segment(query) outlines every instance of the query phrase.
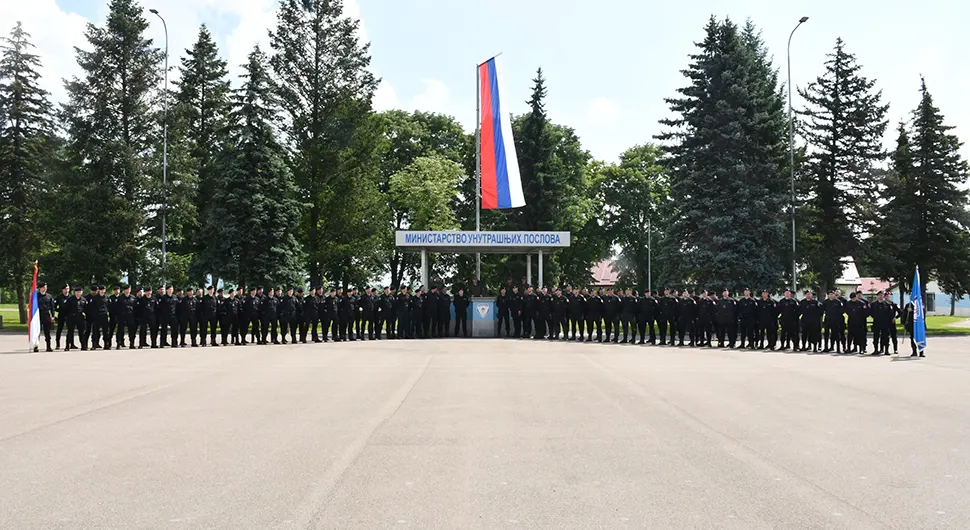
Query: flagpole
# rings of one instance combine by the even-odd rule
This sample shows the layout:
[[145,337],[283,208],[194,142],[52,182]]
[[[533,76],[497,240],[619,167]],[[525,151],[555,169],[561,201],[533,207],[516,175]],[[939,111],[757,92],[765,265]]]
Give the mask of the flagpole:
[[[480,231],[481,190],[481,107],[480,64],[476,66],[476,164],[475,168],[476,172],[476,232]],[[481,279],[481,254],[476,252],[476,278],[480,283]]]

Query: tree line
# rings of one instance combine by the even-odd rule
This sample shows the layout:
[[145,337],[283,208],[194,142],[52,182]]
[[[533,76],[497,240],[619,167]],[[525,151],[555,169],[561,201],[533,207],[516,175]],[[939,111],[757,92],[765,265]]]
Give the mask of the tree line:
[[[405,284],[417,276],[417,258],[394,247],[395,229],[475,229],[475,139],[452,117],[434,113],[372,110],[378,80],[370,71],[370,52],[339,0],[282,0],[267,49],[254,48],[234,81],[208,29],[203,25],[193,46],[181,53],[170,90],[162,89],[163,52],[144,34],[150,20],[135,0],[111,0],[106,21],[86,27],[86,45],[75,52],[81,74],[65,81],[67,100],[56,106],[41,85],[41,60],[19,22],[0,44],[0,265],[4,284],[16,292],[25,318],[26,288],[35,259],[49,283],[191,284],[363,285],[389,276],[391,285]],[[544,273],[551,283],[587,284],[591,265],[618,252],[621,284],[646,289],[649,253],[654,282],[707,287],[780,286],[791,280],[788,136],[784,88],[755,25],[711,18],[685,72],[685,85],[668,102],[671,112],[659,137],[643,139],[610,164],[593,159],[571,127],[553,122],[543,106],[548,89],[541,68],[535,75],[527,112],[512,119],[527,206],[518,210],[481,212],[483,230],[568,230],[574,234],[572,247],[548,258]],[[800,285],[829,288],[841,272],[841,257],[852,256],[873,275],[905,281],[915,263],[956,294],[970,289],[970,254],[967,236],[967,164],[959,157],[959,144],[924,84],[912,118],[898,124],[897,148],[889,154],[882,147],[888,106],[840,39],[817,80],[799,91],[796,215]],[[433,279],[450,284],[473,276],[474,255],[433,255]],[[486,285],[526,275],[522,257],[483,256],[482,273]],[[161,251],[163,217],[168,249],[163,269]],[[161,175],[166,125],[168,174]]]

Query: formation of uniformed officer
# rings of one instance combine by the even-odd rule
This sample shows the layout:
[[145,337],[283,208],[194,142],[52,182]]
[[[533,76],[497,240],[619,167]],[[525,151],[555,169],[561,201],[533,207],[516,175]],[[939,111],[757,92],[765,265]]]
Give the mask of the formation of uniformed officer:
[[[742,297],[735,299],[727,289],[718,297],[717,293],[705,290],[692,295],[687,289],[679,293],[664,287],[662,296],[654,296],[649,290],[642,295],[630,290],[615,292],[613,288],[590,290],[534,288],[527,287],[522,294],[514,287],[510,295],[504,288],[495,302],[501,313],[507,311],[515,324],[513,335],[506,330],[506,337],[634,344],[649,344],[716,347],[750,349],[853,353],[867,354],[867,321],[872,316],[874,355],[888,355],[890,342],[897,353],[896,320],[902,318],[911,326],[912,309],[902,311],[885,293],[878,293],[876,302],[868,303],[860,293],[851,293],[849,301],[842,298],[839,291],[832,291],[822,303],[807,290],[801,300],[796,299],[791,290],[786,290],[783,298],[775,301],[765,289],[757,299],[750,289],[744,289]],[[500,315],[499,336],[505,319]],[[544,312],[547,306],[553,313]]]

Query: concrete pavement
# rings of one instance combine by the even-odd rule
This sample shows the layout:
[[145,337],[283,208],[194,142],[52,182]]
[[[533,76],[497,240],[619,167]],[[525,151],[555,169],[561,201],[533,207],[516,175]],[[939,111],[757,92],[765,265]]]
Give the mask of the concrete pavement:
[[[387,341],[343,344],[0,355],[0,528],[227,528],[604,528],[841,528],[970,529],[970,338],[934,338],[927,358],[918,360],[500,340]],[[21,336],[0,336],[0,352],[22,347]]]

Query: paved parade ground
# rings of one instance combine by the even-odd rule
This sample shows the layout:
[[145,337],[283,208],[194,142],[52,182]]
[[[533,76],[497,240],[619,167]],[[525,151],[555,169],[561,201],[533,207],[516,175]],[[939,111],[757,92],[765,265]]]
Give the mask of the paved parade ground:
[[[0,529],[189,528],[261,529],[266,528],[658,528],[897,528],[970,529],[970,338],[933,338],[927,359],[790,354],[503,340],[437,340],[257,347],[24,354],[0,354]],[[22,347],[25,337],[0,334],[0,353]]]

